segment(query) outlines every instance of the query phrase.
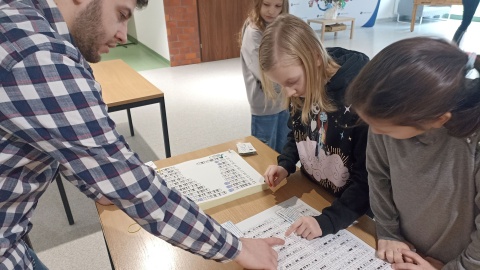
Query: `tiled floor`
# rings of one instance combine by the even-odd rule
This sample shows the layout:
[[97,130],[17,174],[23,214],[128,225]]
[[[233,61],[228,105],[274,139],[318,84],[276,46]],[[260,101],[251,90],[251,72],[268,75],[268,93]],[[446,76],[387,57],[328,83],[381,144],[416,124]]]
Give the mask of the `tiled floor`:
[[[239,59],[233,59],[187,66],[160,68],[142,71],[141,74],[164,92],[170,133],[172,155],[180,154],[249,135],[250,129],[250,114],[245,92]],[[76,223],[72,226],[68,225],[57,190],[54,183],[41,199],[37,210],[33,218],[33,229],[30,235],[32,242],[40,257],[52,270],[59,269],[79,270],[90,269],[109,269],[109,262],[96,211],[93,203],[87,199],[71,185],[66,184],[67,191]],[[354,39],[350,40],[347,32],[340,32],[336,38],[331,34],[326,34],[324,43],[327,47],[338,46],[361,51],[372,57],[388,44],[401,39],[422,35],[437,36],[450,39],[458,26],[460,21],[452,21],[426,22],[415,27],[415,32],[411,33],[409,29],[409,23],[379,22],[372,28],[361,28],[355,29]],[[135,131],[135,137],[129,135],[126,112],[116,112],[111,114],[120,133],[124,134],[131,147],[138,152],[141,158],[145,161],[165,158],[161,128],[161,123],[158,106],[154,105],[132,109]],[[473,22],[465,36],[461,46],[465,50],[480,53],[480,22]]]

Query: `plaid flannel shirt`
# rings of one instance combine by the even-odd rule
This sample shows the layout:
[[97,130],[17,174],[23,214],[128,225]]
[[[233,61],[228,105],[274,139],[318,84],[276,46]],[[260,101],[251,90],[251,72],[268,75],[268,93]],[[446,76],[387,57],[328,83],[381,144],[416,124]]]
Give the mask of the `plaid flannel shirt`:
[[50,184],[57,169],[69,181],[91,198],[98,198],[102,193],[148,231],[172,244],[207,258],[219,261],[227,261],[235,257],[241,248],[241,242],[198,208],[198,206],[175,190],[168,188],[165,182],[150,168],[144,165],[137,155],[130,150],[123,137],[116,132],[114,122],[108,117],[107,108],[102,100],[100,86],[94,79],[90,67],[73,43],[66,24],[53,0],[0,0],[0,269],[33,269],[31,258],[26,251],[26,245],[22,239],[31,229],[31,217],[39,198]]

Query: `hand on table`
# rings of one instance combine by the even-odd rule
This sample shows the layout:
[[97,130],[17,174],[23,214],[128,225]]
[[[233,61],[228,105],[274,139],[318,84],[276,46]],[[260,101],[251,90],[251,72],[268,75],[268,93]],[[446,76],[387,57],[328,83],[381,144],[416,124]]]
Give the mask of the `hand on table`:
[[405,262],[410,263],[414,261],[409,257],[403,257],[401,250],[409,250],[413,248],[413,245],[404,242],[392,240],[379,239],[376,253],[377,257],[390,263],[403,263]]
[[239,238],[242,243],[242,249],[240,254],[233,260],[245,268],[252,269],[257,269],[276,270],[278,265],[278,255],[276,251],[272,247],[276,245],[282,245],[286,242],[284,240],[279,238],[272,237],[270,238],[260,238],[256,239],[246,238]]
[[280,184],[282,180],[286,178],[288,175],[288,173],[285,168],[282,167],[277,165],[270,165],[264,174],[265,182],[268,184],[270,188],[273,188]]
[[289,236],[293,231],[297,235],[308,240],[311,240],[322,235],[322,231],[316,219],[310,216],[305,216],[298,219],[289,227],[285,233],[286,236]]
[[392,269],[411,270],[437,270],[441,269],[444,265],[443,263],[433,258],[429,257],[424,258],[415,252],[408,249],[401,249],[400,252],[404,258],[408,258],[413,262],[396,263],[392,264]]

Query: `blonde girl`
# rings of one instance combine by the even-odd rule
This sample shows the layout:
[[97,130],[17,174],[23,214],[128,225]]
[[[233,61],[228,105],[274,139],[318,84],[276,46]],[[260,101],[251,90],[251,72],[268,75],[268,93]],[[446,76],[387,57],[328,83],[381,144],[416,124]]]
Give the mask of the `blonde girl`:
[[264,142],[272,148],[279,152],[283,149],[289,130],[287,126],[288,112],[281,102],[281,98],[270,100],[266,99],[261,83],[261,77],[258,60],[258,50],[262,36],[266,26],[274,21],[276,17],[280,14],[288,13],[288,0],[254,0],[252,9],[245,23],[241,32],[241,56],[242,70],[244,78],[248,100],[250,105],[251,113],[251,134]]
[[333,193],[337,198],[330,207],[324,208],[322,215],[314,217],[302,217],[290,227],[286,234],[295,233],[309,239],[336,232],[347,227],[359,217],[369,210],[367,175],[365,165],[365,153],[368,127],[355,125],[359,117],[350,111],[350,105],[344,104],[343,97],[348,84],[368,61],[368,57],[362,53],[341,48],[325,48],[318,39],[314,31],[302,20],[292,15],[281,15],[265,30],[259,51],[260,67],[264,73],[265,91],[272,97],[278,96],[270,82],[283,86],[284,102],[290,105],[291,118],[288,123],[292,130],[289,134],[286,145],[278,158],[278,165],[270,165],[264,175],[266,182],[274,188],[291,173],[295,172],[297,161],[301,162],[303,172],[312,180]]

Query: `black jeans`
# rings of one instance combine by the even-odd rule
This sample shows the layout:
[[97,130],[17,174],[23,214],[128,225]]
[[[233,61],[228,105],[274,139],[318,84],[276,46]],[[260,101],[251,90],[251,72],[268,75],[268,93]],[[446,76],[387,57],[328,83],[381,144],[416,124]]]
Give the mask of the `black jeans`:
[[480,0],[462,0],[463,8],[464,8],[461,25],[459,27],[457,31],[466,31],[472,20],[480,1]]

